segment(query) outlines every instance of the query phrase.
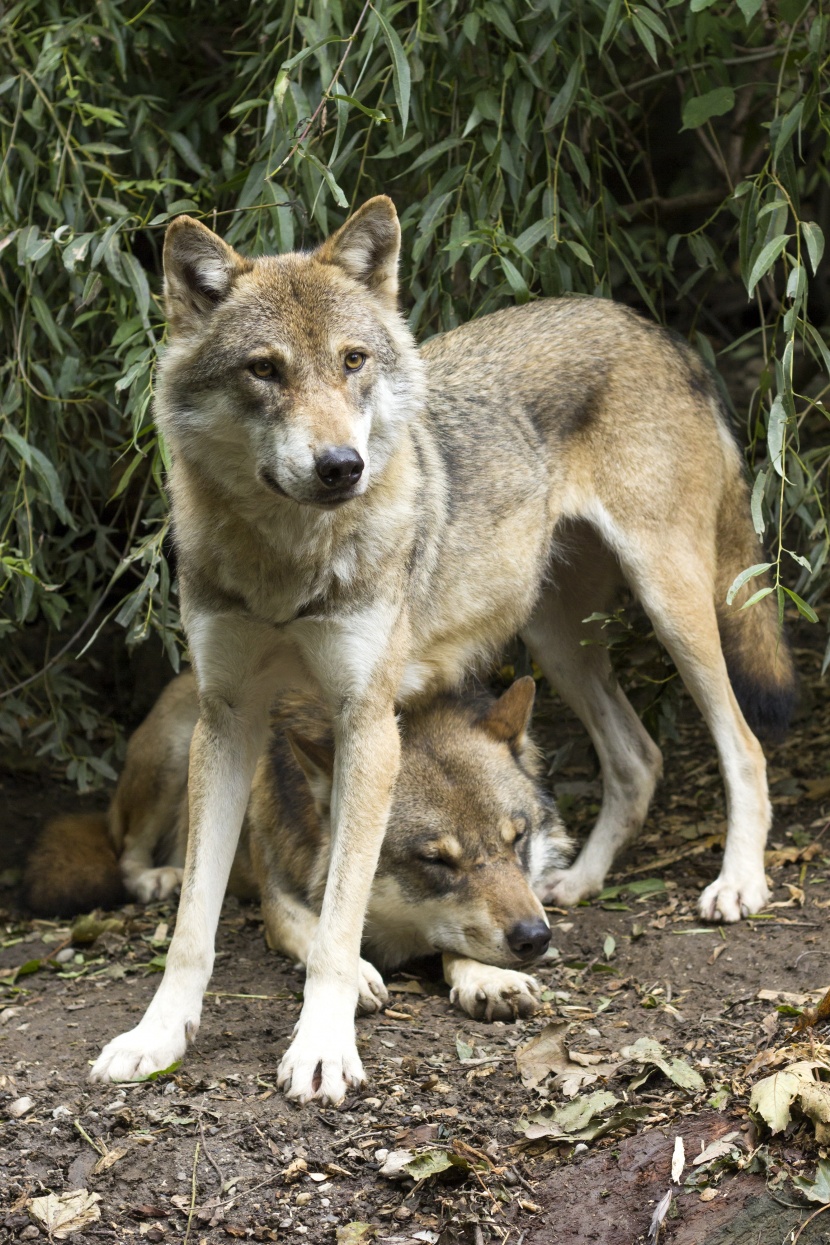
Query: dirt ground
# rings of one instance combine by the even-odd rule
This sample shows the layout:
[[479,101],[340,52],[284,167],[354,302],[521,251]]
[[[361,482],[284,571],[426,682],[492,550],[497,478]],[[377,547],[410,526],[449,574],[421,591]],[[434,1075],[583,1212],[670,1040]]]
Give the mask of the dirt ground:
[[[302,978],[297,968],[266,951],[257,907],[225,902],[215,971],[198,1038],[180,1069],[153,1082],[115,1088],[91,1085],[87,1068],[105,1040],[137,1022],[153,992],[176,915],[172,906],[127,907],[109,915],[113,923],[80,929],[26,917],[16,887],[24,851],[45,816],[83,804],[78,795],[42,773],[14,771],[0,774],[3,824],[0,905],[0,1241],[48,1239],[48,1230],[33,1211],[37,1199],[84,1189],[91,1217],[76,1239],[216,1242],[239,1239],[484,1245],[489,1240],[516,1245],[614,1245],[658,1240],[676,1245],[813,1245],[830,1241],[830,1219],[791,1184],[793,1174],[810,1178],[823,1151],[805,1120],[772,1139],[748,1114],[749,1060],[788,1041],[793,1019],[777,1011],[802,1007],[830,986],[827,926],[830,903],[830,699],[818,676],[820,653],[809,646],[797,651],[804,688],[800,717],[788,742],[768,752],[776,818],[768,863],[774,902],[760,917],[723,929],[702,924],[695,912],[696,894],[718,873],[724,809],[714,749],[695,711],[686,705],[674,740],[664,744],[665,774],[644,834],[621,860],[602,898],[571,911],[551,910],[555,946],[538,970],[546,998],[539,1015],[513,1024],[473,1022],[452,1007],[435,964],[392,977],[387,1011],[357,1024],[369,1085],[336,1109],[290,1106],[275,1089],[275,1071],[300,1009]],[[537,718],[545,751],[559,762],[551,780],[569,823],[583,834],[596,810],[599,784],[581,729],[552,698],[543,698]],[[582,1102],[606,1090],[604,1106],[578,1137],[543,1135],[557,1108]],[[521,1048],[538,1035],[566,1061],[558,1076],[534,1072]],[[672,1079],[630,1048],[651,1037],[689,1070]],[[793,1059],[814,1054],[823,1032],[815,1030],[793,1044]],[[693,1164],[703,1148],[725,1136],[720,1157]],[[671,1183],[678,1136],[686,1165]]]

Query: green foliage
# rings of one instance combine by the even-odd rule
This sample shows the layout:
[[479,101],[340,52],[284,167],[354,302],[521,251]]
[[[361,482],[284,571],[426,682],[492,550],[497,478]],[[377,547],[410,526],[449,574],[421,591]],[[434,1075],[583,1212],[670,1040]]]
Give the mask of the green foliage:
[[165,222],[183,210],[201,217],[247,254],[312,245],[372,193],[389,192],[398,204],[404,231],[403,285],[411,326],[422,337],[510,302],[574,292],[620,297],[684,333],[729,376],[754,475],[753,517],[767,538],[782,611],[789,594],[804,613],[827,592],[825,408],[830,354],[823,335],[830,292],[821,264],[828,202],[826,76],[829,19],[818,4],[768,0],[576,0],[380,0],[362,5],[338,0],[261,0],[257,5],[130,0],[23,0],[0,17],[5,76],[0,79],[0,303],[7,350],[0,385],[0,577],[3,692],[0,731],[17,740],[25,729],[42,753],[65,758],[82,785],[107,772],[113,744],[71,662],[104,624],[120,627],[129,646],[157,634],[175,666],[179,642],[176,596],[165,545],[164,451],[151,420],[152,368],[165,334],[160,304],[160,253]]

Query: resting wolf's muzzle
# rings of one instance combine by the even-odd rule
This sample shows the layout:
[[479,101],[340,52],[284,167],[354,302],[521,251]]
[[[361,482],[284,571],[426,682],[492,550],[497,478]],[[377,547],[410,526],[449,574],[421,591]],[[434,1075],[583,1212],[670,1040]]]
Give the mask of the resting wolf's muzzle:
[[323,485],[331,491],[345,491],[358,483],[364,470],[364,462],[360,454],[351,446],[340,446],[336,447],[328,447],[315,458],[315,470]]
[[541,917],[518,922],[506,932],[506,941],[511,951],[523,961],[528,961],[538,958],[549,948],[551,937],[551,932],[547,923]]

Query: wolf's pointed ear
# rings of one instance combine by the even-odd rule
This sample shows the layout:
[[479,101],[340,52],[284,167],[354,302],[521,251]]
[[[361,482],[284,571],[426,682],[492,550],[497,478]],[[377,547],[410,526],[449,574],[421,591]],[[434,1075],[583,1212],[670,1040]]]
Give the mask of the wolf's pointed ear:
[[172,221],[166,231],[163,256],[165,302],[168,319],[174,332],[191,327],[226,298],[237,276],[250,268],[251,264],[240,256],[227,244],[199,221],[187,216],[181,216]]
[[313,256],[320,262],[338,266],[393,308],[397,307],[397,270],[401,235],[399,222],[392,200],[386,196],[378,196],[369,200],[317,249]]
[[332,748],[301,735],[286,730],[285,735],[294,756],[305,776],[319,811],[330,807],[333,781],[334,755]]
[[500,742],[507,742],[513,749],[520,750],[524,745],[533,707],[535,695],[535,683],[532,677],[526,675],[516,680],[487,711],[477,724]]

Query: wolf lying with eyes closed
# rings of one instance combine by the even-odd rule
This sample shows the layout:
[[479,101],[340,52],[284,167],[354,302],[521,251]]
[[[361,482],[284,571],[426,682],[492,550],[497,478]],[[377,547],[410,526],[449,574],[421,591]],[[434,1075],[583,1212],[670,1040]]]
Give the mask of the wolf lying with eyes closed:
[[171,338],[157,373],[155,414],[171,454],[170,488],[184,623],[198,684],[200,713],[189,756],[190,835],[177,923],[161,984],[140,1024],[108,1043],[91,1071],[96,1080],[129,1080],[180,1060],[198,1029],[218,918],[272,704],[289,689],[312,688],[331,713],[335,746],[329,870],[319,917],[309,950],[303,1010],[276,1079],[291,1099],[336,1102],[365,1079],[354,1032],[363,925],[401,760],[397,713],[459,686],[518,633],[549,680],[586,724],[602,764],[603,801],[597,824],[576,862],[549,881],[552,902],[569,905],[597,892],[615,854],[642,826],[662,760],[618,684],[588,616],[605,609],[623,580],[637,596],[713,732],[727,793],[728,829],[721,870],[699,899],[703,918],[735,922],[768,900],[763,851],[771,817],[764,756],[755,733],[783,729],[792,697],[792,664],[778,630],[774,593],[745,611],[739,608],[765,580],[745,584],[727,605],[727,588],[743,569],[760,560],[740,454],[729,433],[712,378],[695,353],[625,307],[597,298],[544,299],[495,312],[431,339],[419,350],[397,308],[398,218],[389,198],[372,198],[314,252],[247,259],[194,219],[178,218],[168,228],[164,251],[165,293]]
[[[488,1020],[530,1015],[537,1008],[538,984],[525,970],[549,948],[549,924],[534,889],[545,890],[549,874],[568,860],[571,847],[553,804],[538,785],[539,757],[526,732],[534,698],[534,680],[522,677],[497,699],[485,694],[442,697],[403,717],[401,767],[367,912],[359,981],[359,1011],[374,1012],[386,1002],[387,992],[378,969],[392,969],[415,958],[440,953],[453,1000],[469,1015]],[[189,748],[198,716],[196,680],[189,672],[172,681],[129,743],[125,766],[107,814],[62,817],[48,825],[28,861],[25,882],[29,905],[46,916],[64,915],[118,902],[125,894],[144,902],[169,896],[180,884],[188,839],[187,774]],[[329,864],[333,741],[330,721],[319,699],[294,694],[273,707],[266,749],[257,767],[228,890],[240,898],[260,899],[268,945],[305,965],[316,928]]]

